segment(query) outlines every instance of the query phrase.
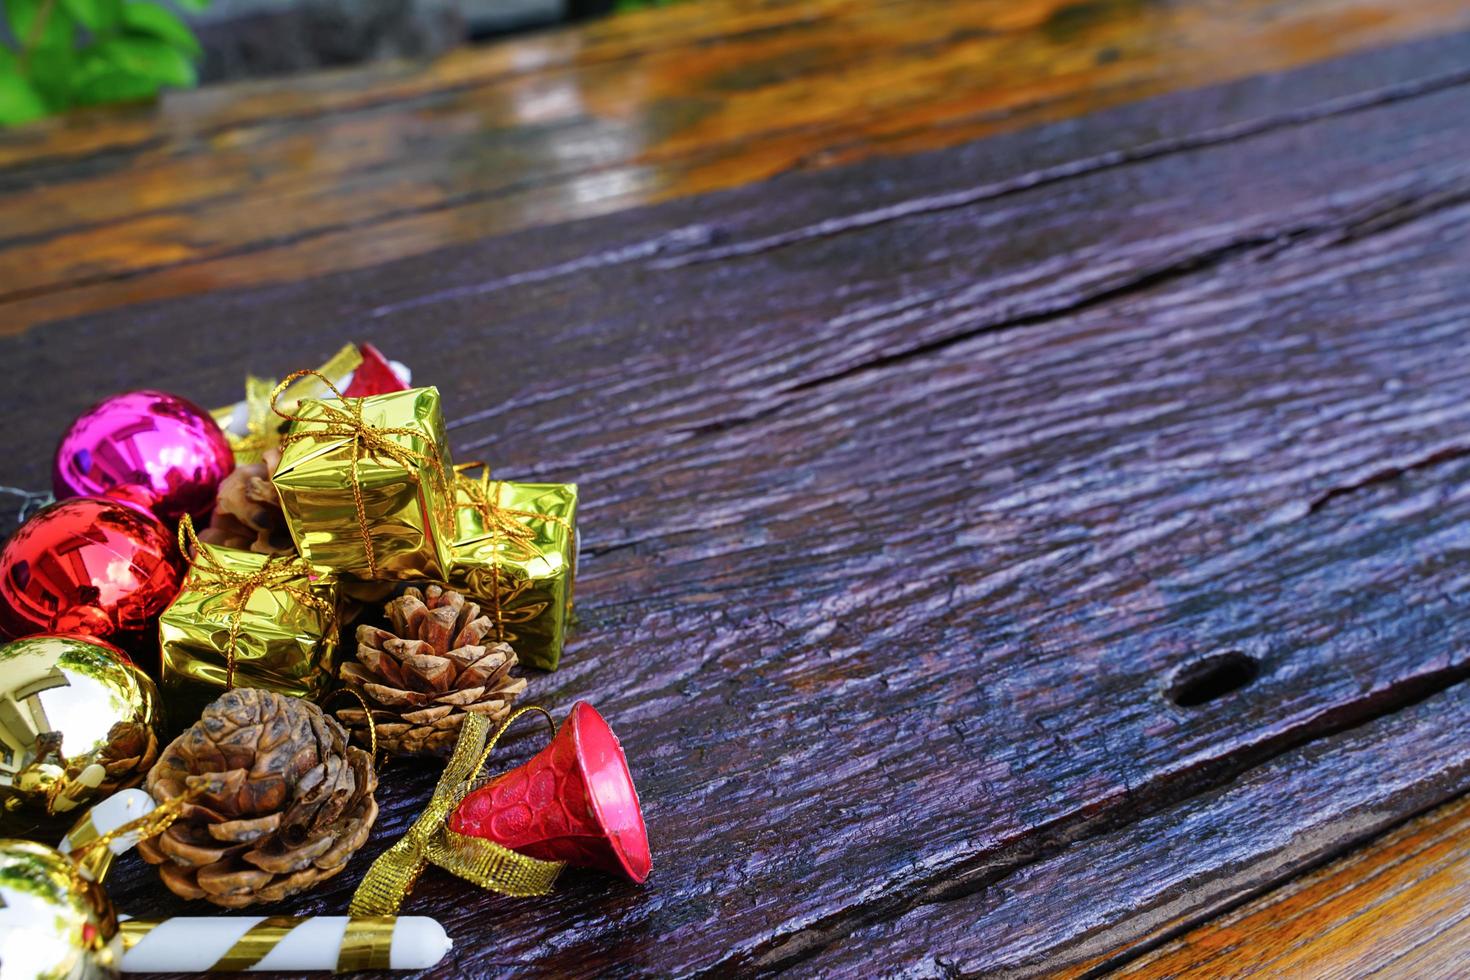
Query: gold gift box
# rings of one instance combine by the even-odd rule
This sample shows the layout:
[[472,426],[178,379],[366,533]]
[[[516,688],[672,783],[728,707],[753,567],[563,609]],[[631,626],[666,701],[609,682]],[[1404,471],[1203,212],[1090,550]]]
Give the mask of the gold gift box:
[[328,693],[334,674],[338,641],[337,584],[330,574],[312,572],[300,559],[264,555],[237,549],[199,544],[191,570],[178,596],[160,617],[161,686],[173,723],[185,725],[196,719],[210,702],[230,687],[255,687],[314,700]]
[[489,480],[487,474],[473,479],[465,471],[474,467],[460,467],[455,482],[456,529],[448,578],[448,585],[476,600],[498,629],[493,638],[510,643],[522,664],[549,670],[557,670],[572,606],[578,542],[575,526],[578,492],[576,484],[532,484]]
[[282,442],[282,459],[271,479],[279,492],[287,524],[301,556],[313,566],[365,580],[444,579],[454,532],[450,463],[438,389],[426,387],[361,398],[306,400],[291,414],[292,422]]
[[[245,396],[240,403],[212,410],[210,414],[222,430],[239,466],[258,462],[267,451],[279,445],[287,423],[271,410],[271,397],[277,381],[251,376],[246,377]],[[363,360],[358,346],[348,343],[318,369],[318,375],[308,374],[297,379],[283,391],[276,404],[284,409],[294,409],[303,398],[327,398],[331,392],[322,378],[337,379],[336,384],[344,385]]]

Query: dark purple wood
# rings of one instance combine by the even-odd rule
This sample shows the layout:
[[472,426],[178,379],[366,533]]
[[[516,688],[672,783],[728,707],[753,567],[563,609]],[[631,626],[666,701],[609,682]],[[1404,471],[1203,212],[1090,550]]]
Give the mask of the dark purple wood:
[[[9,398],[0,481],[43,485],[46,450],[72,413],[103,392],[150,383],[214,404],[236,396],[243,369],[278,373],[314,362],[348,336],[377,342],[444,390],[459,458],[487,457],[505,477],[577,479],[584,498],[580,627],[560,673],[532,678],[529,697],[563,712],[577,697],[595,700],[624,740],[644,799],[656,865],[646,888],[570,873],[552,898],[518,901],[481,894],[442,874],[426,874],[409,908],[441,917],[460,946],[436,977],[533,969],[559,975],[731,972],[800,964],[846,972],[937,963],[947,950],[882,934],[885,919],[917,922],[965,964],[1030,966],[1074,958],[1087,936],[1127,937],[1132,913],[1165,907],[1148,880],[1096,879],[1111,901],[1080,905],[1064,859],[1078,840],[1122,848],[1138,868],[1174,865],[1145,829],[1213,811],[1210,793],[1238,778],[1292,800],[1314,744],[1381,718],[1350,738],[1367,767],[1377,746],[1415,758],[1391,716],[1470,673],[1465,595],[1470,431],[1470,132],[1464,128],[1470,40],[1459,36],[1193,94],[936,154],[864,165],[559,228],[540,229],[370,271],[60,323],[0,343],[13,378],[47,380]],[[432,766],[399,762],[383,775],[381,827],[346,876],[281,911],[341,911],[362,869],[412,818],[436,776]],[[964,914],[1011,881],[1033,883],[1017,915],[1060,940],[1000,961],[957,937]],[[1203,841],[1178,880],[1197,883],[1195,916],[1237,895],[1206,884],[1242,860],[1253,888],[1287,874],[1269,840],[1245,826],[1240,840]],[[1253,658],[1259,674],[1238,691],[1187,709],[1165,696],[1177,671],[1227,650]],[[1464,786],[1463,760],[1425,749],[1417,776],[1374,802],[1379,827]],[[111,885],[125,911],[182,911],[142,866],[129,864]],[[1357,839],[1364,827],[1303,796],[1302,827],[1322,834],[1319,855]],[[506,765],[535,747],[517,739]]]
[[[821,975],[863,975],[877,950],[886,964],[918,976],[1033,974],[1067,964],[1097,975],[1163,941],[1192,922],[1203,921],[1331,858],[1350,842],[1363,841],[1388,828],[1407,807],[1430,807],[1444,800],[1448,789],[1470,787],[1470,747],[1462,736],[1470,722],[1470,689],[1463,684],[1362,726],[1278,756],[1224,788],[1200,796],[1118,831],[1089,838],[985,888],[934,892],[900,918],[870,924],[824,947],[803,969]],[[1050,907],[1063,903],[1067,914],[1058,916]]]

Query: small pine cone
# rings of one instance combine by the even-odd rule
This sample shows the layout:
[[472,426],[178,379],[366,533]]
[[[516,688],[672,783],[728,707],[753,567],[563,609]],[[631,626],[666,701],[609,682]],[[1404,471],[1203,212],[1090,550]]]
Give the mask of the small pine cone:
[[[527,682],[509,673],[518,660],[508,643],[483,641],[494,629],[488,616],[480,616],[480,607],[457,593],[432,584],[422,591],[413,587],[386,605],[390,631],[364,624],[357,627],[357,663],[345,663],[340,678],[360,691],[371,708],[378,744],[393,753],[408,755],[449,755],[467,714],[483,714],[492,725],[503,721]],[[353,733],[359,744],[368,745],[367,718],[361,707],[338,709],[337,716]]]
[[112,726],[107,735],[107,743],[100,761],[107,775],[103,787],[120,784],[131,776],[135,780],[151,769],[157,758],[159,750],[158,738],[152,726],[138,722],[118,722]]
[[270,555],[293,554],[295,547],[287,527],[278,492],[269,479],[281,461],[281,453],[277,448],[266,451],[261,461],[236,467],[220,484],[215,507],[209,526],[199,533],[200,540],[206,543]]
[[188,899],[202,898],[231,909],[283,899],[338,874],[367,837],[377,815],[375,774],[369,754],[349,744],[347,735],[336,721],[310,702],[257,689],[239,688],[227,692],[205,709],[202,718],[167,746],[147,778],[147,791],[161,803],[193,790],[199,793],[165,832],[138,845],[144,860],[160,866],[160,876],[171,892]]

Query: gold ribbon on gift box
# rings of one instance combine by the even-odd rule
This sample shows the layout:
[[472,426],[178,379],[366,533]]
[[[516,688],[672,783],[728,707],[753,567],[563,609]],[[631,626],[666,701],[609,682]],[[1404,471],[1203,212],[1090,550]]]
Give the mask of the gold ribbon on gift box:
[[[364,455],[378,459],[387,458],[408,469],[427,468],[435,485],[437,499],[446,502],[430,516],[446,539],[452,535],[452,515],[448,501],[450,488],[439,448],[431,436],[419,429],[408,427],[376,426],[363,419],[363,398],[346,398],[329,378],[315,370],[302,370],[289,375],[276,386],[271,398],[271,410],[289,422],[310,424],[310,429],[298,431],[293,427],[282,440],[283,447],[308,439],[350,439],[350,478],[355,513],[367,560],[370,580],[379,579],[379,569],[362,489],[359,462]],[[309,418],[289,413],[277,406],[277,400],[292,383],[303,377],[315,377],[335,396],[341,407],[322,401],[316,402],[320,416]],[[413,449],[394,440],[393,436],[416,438],[429,445],[428,452]]]
[[395,915],[427,864],[431,863],[489,890],[516,897],[547,894],[565,863],[534,859],[486,839],[456,833],[447,827],[448,817],[476,784],[476,779],[501,737],[513,722],[527,713],[539,712],[555,727],[551,715],[542,708],[532,705],[513,712],[488,740],[489,724],[481,714],[467,715],[452,754],[425,809],[401,839],[375,860],[355,892],[348,911],[354,916]]
[[[522,560],[545,557],[536,543],[537,532],[523,522],[531,519],[555,524],[568,532],[569,541],[575,542],[575,530],[571,523],[559,515],[502,506],[499,502],[505,481],[492,481],[490,468],[481,460],[454,465],[457,508],[471,509],[479,516],[495,556],[490,565],[491,588],[484,598],[496,629],[496,640],[507,641],[507,616],[504,610],[504,589],[500,557]],[[471,478],[467,473],[476,469],[480,470],[479,478]],[[458,492],[465,494],[466,502],[458,504]]]
[[229,612],[228,639],[224,653],[226,665],[225,689],[233,689],[238,647],[245,608],[252,594],[259,589],[279,591],[331,618],[335,618],[336,606],[309,589],[292,584],[299,579],[309,579],[313,573],[309,565],[299,557],[271,556],[257,569],[248,573],[229,568],[205,545],[198,540],[190,517],[186,513],[180,521],[178,536],[179,548],[191,565],[186,588],[206,596],[226,595]]

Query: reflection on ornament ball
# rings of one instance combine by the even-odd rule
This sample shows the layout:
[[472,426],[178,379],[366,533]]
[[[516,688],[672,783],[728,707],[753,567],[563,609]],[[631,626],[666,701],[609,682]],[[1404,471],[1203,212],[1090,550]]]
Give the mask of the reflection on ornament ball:
[[115,914],[101,887],[80,878],[69,859],[46,845],[24,840],[0,839],[0,975],[6,980],[99,980],[116,976],[122,953]]
[[162,520],[173,522],[186,513],[203,518],[213,506],[220,483],[234,468],[234,456],[224,435],[209,413],[185,399],[161,391],[141,390],[111,396],[89,409],[73,423],[58,445],[53,468],[53,488],[57,499],[100,494],[116,488],[127,488],[131,499],[145,499]]
[[173,536],[154,515],[114,499],[83,497],[57,502],[33,514],[0,550],[0,633],[14,637],[39,632],[77,632],[103,637],[146,629],[176,596],[182,580],[182,562]]
[[30,637],[0,646],[0,827],[7,833],[28,833],[41,824],[59,830],[76,818],[74,811],[117,790],[139,784],[158,755],[161,726],[159,694],[153,681],[113,646],[89,637],[44,635]]

